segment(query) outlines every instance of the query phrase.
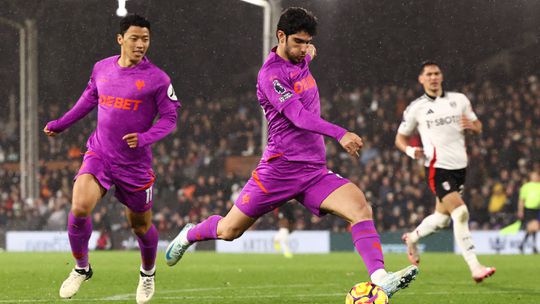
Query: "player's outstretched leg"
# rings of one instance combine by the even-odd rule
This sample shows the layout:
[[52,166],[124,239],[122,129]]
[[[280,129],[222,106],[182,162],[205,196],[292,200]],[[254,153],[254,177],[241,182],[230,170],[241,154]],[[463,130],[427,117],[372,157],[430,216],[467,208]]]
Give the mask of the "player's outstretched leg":
[[420,239],[448,226],[450,222],[450,216],[437,211],[436,211],[424,219],[416,229],[409,233],[405,233],[402,237],[402,239],[407,246],[407,253],[409,261],[414,265],[418,266],[420,260],[420,256],[417,244]]
[[411,239],[410,235],[415,232],[410,232],[412,233],[404,233],[402,236],[402,241],[406,244],[407,248],[407,256],[409,260],[413,265],[418,266],[420,261],[420,258],[418,249],[417,242],[412,242]]
[[174,266],[182,257],[186,250],[190,247],[192,243],[187,240],[187,235],[190,230],[196,226],[191,223],[187,223],[175,238],[171,241],[166,250],[165,257],[167,265]]
[[184,226],[184,227],[172,242],[168,245],[165,256],[166,262],[169,266],[173,266],[180,260],[187,249],[195,242],[204,240],[217,239],[217,226],[222,217],[218,215],[213,215],[196,225],[190,223]]
[[351,231],[354,245],[364,261],[369,274],[373,282],[384,290],[388,297],[392,297],[396,292],[407,287],[416,277],[418,273],[418,269],[416,265],[411,265],[401,270],[394,272],[386,272],[384,265],[384,259],[380,243],[380,238],[376,230],[372,220],[366,220],[357,223],[351,227]]

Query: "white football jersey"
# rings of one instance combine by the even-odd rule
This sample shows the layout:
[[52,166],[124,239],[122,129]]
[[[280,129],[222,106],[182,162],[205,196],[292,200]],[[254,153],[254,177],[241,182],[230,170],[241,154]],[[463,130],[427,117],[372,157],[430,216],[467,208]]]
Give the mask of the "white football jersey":
[[420,134],[426,159],[425,166],[453,170],[465,168],[467,165],[467,157],[464,134],[464,130],[461,127],[460,122],[462,115],[472,121],[479,119],[473,111],[469,100],[464,94],[453,92],[444,92],[442,96],[434,99],[426,94],[415,100],[407,107],[403,114],[403,119],[398,129],[398,133],[409,137],[417,127]]

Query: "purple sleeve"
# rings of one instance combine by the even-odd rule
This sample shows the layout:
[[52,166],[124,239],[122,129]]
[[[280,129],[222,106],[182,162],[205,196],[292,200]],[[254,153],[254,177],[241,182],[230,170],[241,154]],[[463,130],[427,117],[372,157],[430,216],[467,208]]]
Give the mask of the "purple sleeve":
[[98,103],[98,97],[97,88],[94,79],[92,75],[88,84],[85,90],[75,105],[67,112],[63,116],[56,120],[51,121],[47,123],[47,128],[51,131],[59,133],[65,130],[92,111],[96,107]]
[[143,147],[155,143],[170,133],[176,128],[177,116],[177,109],[181,106],[176,96],[170,80],[168,80],[165,85],[159,88],[156,93],[156,101],[158,109],[159,117],[157,121],[148,131],[138,134],[138,146]]
[[287,106],[283,109],[283,113],[296,127],[331,137],[339,141],[346,134],[347,130],[341,127],[331,123],[312,113],[305,109],[300,101],[296,99],[289,102]]
[[304,108],[300,100],[300,96],[295,92],[290,84],[290,81],[286,78],[285,73],[276,69],[267,74],[274,75],[270,77],[261,77],[259,84],[271,104],[290,121],[297,127],[320,134],[332,137],[339,141],[345,134],[347,130],[326,121],[317,115],[312,113]]

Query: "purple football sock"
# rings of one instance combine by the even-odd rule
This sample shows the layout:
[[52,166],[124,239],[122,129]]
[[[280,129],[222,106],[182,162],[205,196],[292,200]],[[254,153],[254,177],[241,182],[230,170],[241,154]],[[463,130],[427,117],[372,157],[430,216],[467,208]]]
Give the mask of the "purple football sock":
[[353,242],[358,252],[362,258],[370,275],[378,269],[384,269],[384,259],[380,242],[380,239],[372,220],[366,220],[353,225],[351,230]]
[[138,242],[141,253],[142,264],[142,268],[147,271],[151,270],[154,268],[159,237],[158,231],[153,224],[146,233],[142,236],[137,235]]
[[206,240],[212,240],[217,239],[217,228],[218,222],[223,218],[218,215],[214,215],[209,217],[188,231],[187,238],[188,242],[194,242]]
[[92,221],[90,216],[84,217],[75,217],[71,211],[68,216],[68,228],[67,226],[68,233],[72,254],[76,260],[77,268],[85,268],[89,265],[88,260],[88,244],[92,231]]

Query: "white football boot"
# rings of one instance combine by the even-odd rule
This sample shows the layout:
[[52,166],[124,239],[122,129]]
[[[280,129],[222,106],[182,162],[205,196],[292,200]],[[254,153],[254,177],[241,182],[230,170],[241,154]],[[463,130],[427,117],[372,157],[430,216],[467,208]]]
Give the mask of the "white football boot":
[[140,276],[138,286],[137,288],[136,299],[137,304],[145,304],[149,302],[153,296],[155,291],[155,272],[151,275],[147,275],[142,272],[140,272]]
[[74,296],[78,291],[81,285],[84,281],[88,280],[92,277],[93,273],[92,269],[89,265],[89,269],[87,272],[83,269],[73,269],[70,273],[68,277],[62,284],[60,289],[59,294],[61,298],[70,298]]
[[409,285],[416,277],[418,273],[418,267],[414,265],[409,266],[396,272],[390,272],[385,275],[379,282],[372,282],[374,283],[383,289],[389,298],[396,292],[409,286]]
[[169,266],[174,266],[182,257],[186,250],[190,247],[192,243],[187,240],[187,232],[196,225],[190,223],[185,225],[178,235],[175,237],[167,247],[165,256],[166,262]]

